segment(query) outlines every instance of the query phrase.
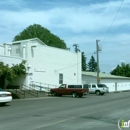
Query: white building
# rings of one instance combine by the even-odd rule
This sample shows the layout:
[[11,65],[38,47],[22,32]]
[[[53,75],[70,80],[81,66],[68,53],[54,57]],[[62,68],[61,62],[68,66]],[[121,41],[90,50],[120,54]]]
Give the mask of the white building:
[[[110,74],[100,73],[99,75],[100,79],[100,83],[105,84],[109,87],[109,92],[122,91],[126,90],[130,90],[130,77],[116,76]],[[82,72],[82,83],[86,84],[93,83],[97,83],[97,73],[95,72]]]
[[[32,39],[17,41],[9,43],[5,43],[2,45],[0,45],[0,62],[2,62],[5,64],[9,64],[9,66],[12,66],[12,64],[16,64],[20,63],[24,60],[26,60],[26,67],[27,71],[26,75],[24,75],[15,80],[16,81],[10,85],[17,85],[21,87],[22,88],[26,88],[35,87],[35,89],[41,90],[41,86],[42,87],[46,88],[42,90],[44,90],[47,88],[54,87],[58,87],[60,84],[65,83],[70,84],[75,83],[73,84],[88,83],[97,83],[97,73],[93,72],[82,72],[81,69],[81,54],[80,52],[76,53],[71,52],[68,50],[47,46],[47,45],[37,38]],[[106,84],[109,88],[109,92],[115,91],[126,90],[130,90],[130,78],[126,77],[118,76],[112,76],[114,75],[100,73],[100,79],[101,77],[100,83],[102,83]]]
[[8,43],[4,43],[4,44],[0,46],[0,61],[10,65],[15,64],[21,63],[22,60],[26,60],[27,75],[21,77],[13,84],[23,87],[30,87],[33,83],[33,86],[38,86],[47,87],[45,86],[53,87],[55,87],[51,85],[55,85],[59,86],[59,84],[64,83],[81,83],[81,53],[79,52],[77,53],[71,52],[68,50],[47,46],[47,45],[37,38],[33,38],[33,39],[24,40],[12,42],[7,44]]

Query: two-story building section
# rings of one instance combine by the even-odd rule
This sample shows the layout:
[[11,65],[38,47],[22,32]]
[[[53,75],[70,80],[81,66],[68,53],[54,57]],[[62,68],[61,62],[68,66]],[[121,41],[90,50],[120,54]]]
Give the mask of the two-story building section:
[[[52,85],[56,85],[58,86],[63,83],[81,83],[81,52],[75,53],[68,50],[56,48],[54,47],[48,46],[39,39],[38,38],[34,38],[32,39],[24,40],[12,42],[7,44],[8,43],[4,43],[3,46],[0,46],[1,53],[0,54],[0,61],[4,62],[6,64],[12,65],[12,63],[15,64],[19,63],[23,60],[26,60],[26,64],[27,74],[24,76],[20,77],[15,83],[15,85],[20,85],[22,88],[26,86],[26,87],[30,87],[33,85],[45,87],[49,86],[50,87],[55,87]],[[1,54],[3,51],[3,55]]]

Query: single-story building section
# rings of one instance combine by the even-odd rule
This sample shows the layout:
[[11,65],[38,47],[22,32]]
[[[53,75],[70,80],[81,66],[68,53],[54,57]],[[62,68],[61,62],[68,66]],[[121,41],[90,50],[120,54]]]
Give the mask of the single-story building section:
[[[99,73],[100,81],[100,83],[108,85],[106,86],[109,87],[109,92],[122,91],[126,90],[130,90],[130,77],[117,76],[109,74],[103,73]],[[97,83],[97,72],[87,72],[83,71],[82,74],[82,83],[87,84],[93,83]]]

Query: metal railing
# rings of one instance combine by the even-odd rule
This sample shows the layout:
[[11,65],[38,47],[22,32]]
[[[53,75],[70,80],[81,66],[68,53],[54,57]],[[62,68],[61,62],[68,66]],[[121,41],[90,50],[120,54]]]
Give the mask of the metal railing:
[[38,91],[43,91],[47,93],[49,93],[51,88],[56,88],[58,86],[56,85],[48,84],[39,82],[31,81],[30,86],[31,89],[34,89]]
[[11,92],[12,93],[14,93],[20,97],[25,98],[25,90],[17,89],[10,89],[12,88],[8,89],[8,88],[4,90]]
[[27,96],[31,95],[35,97],[38,97],[44,95],[48,95],[50,91],[51,88],[55,88],[59,86],[55,85],[49,84],[39,82],[31,81],[29,85],[30,86],[24,85],[26,84],[21,84],[21,86],[18,86],[20,87],[13,89],[15,88],[6,89],[6,90],[16,94],[20,96],[18,97],[24,98],[29,97]]
[[22,90],[27,92],[32,95],[36,97],[38,97],[38,91],[37,91],[31,87],[29,87],[26,85],[22,84],[21,87],[22,85]]

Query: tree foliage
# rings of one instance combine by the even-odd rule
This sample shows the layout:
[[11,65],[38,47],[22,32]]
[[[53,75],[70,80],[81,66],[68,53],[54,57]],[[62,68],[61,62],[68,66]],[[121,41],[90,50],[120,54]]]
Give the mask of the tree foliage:
[[31,25],[29,26],[17,35],[14,37],[13,41],[23,40],[28,39],[34,38],[38,38],[46,44],[46,45],[55,47],[64,49],[68,48],[66,47],[66,43],[57,36],[53,34],[47,29],[38,24],[33,24],[35,25]]
[[117,67],[113,70],[110,72],[110,74],[120,76],[130,77],[130,64],[126,64],[122,62],[121,65],[117,65]]
[[82,71],[86,71],[87,69],[86,61],[86,57],[84,52],[82,52]]
[[75,53],[80,52],[79,45],[77,44],[75,44],[73,45]]
[[87,68],[88,66],[87,71],[93,72],[97,72],[97,62],[95,60],[94,56],[92,54],[90,61],[88,63]]
[[14,65],[11,67],[10,68],[8,64],[6,65],[5,66],[3,62],[0,62],[0,78],[4,80],[5,81],[6,80],[10,82],[11,82],[17,77],[21,75],[26,73],[26,69],[24,65],[25,63],[25,61],[24,61],[19,64]]
[[[82,71],[86,71],[87,66],[86,63],[86,57],[84,52],[82,52]],[[75,44],[73,45],[74,49],[75,53],[76,53],[80,52],[79,45],[77,44]]]
[[2,62],[0,62],[0,78],[2,79],[6,79],[10,81],[12,81],[12,79],[16,76],[13,74],[13,70],[9,68],[9,65],[4,65],[4,63]]

